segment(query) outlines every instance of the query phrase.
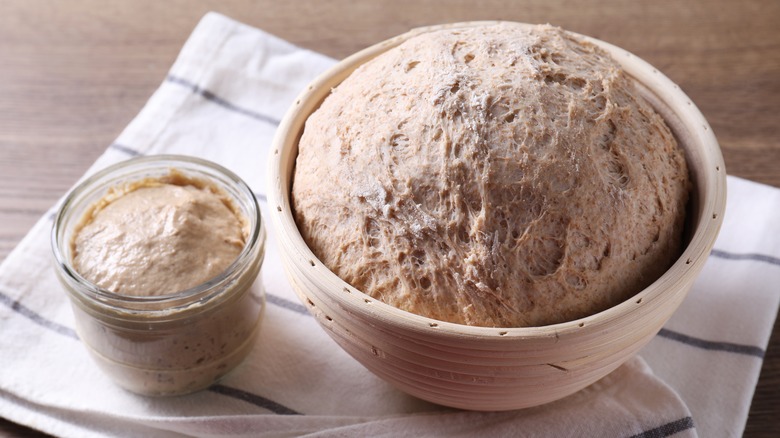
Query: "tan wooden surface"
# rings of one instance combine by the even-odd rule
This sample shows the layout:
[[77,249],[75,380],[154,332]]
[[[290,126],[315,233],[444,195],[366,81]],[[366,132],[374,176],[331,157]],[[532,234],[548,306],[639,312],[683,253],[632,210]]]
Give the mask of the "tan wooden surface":
[[[160,1],[74,0],[68,1],[0,0],[0,262],[6,257],[39,217],[56,202],[131,120],[160,83],[192,29],[207,10],[219,12],[305,47],[338,58],[413,27],[445,22],[492,19],[554,24],[616,44],[648,60],[680,85],[708,118],[721,144],[729,174],[780,187],[780,2],[774,0],[737,2],[729,0],[555,1],[472,0],[440,1],[410,0],[357,1],[353,0],[290,0]],[[780,334],[776,323],[750,412],[745,436],[775,436],[780,428]],[[0,419],[0,434],[34,436],[39,433]]]

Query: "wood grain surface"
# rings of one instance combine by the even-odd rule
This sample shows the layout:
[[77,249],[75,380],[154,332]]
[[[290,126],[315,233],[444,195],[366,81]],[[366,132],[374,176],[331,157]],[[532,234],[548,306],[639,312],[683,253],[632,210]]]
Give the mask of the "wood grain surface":
[[[462,0],[446,1],[404,0],[361,1],[347,0],[224,0],[119,1],[115,0],[0,0],[0,261],[4,260],[29,229],[75,182],[132,119],[161,82],[187,37],[205,12],[216,11],[302,46],[338,58],[414,27],[445,22],[494,19],[553,24],[616,44],[644,58],[680,85],[709,120],[721,144],[729,174],[780,187],[780,11],[780,2],[773,0],[718,0],[564,1]],[[776,323],[748,418],[745,436],[775,437],[780,429],[780,334]],[[0,435],[39,436],[37,431],[0,419]]]

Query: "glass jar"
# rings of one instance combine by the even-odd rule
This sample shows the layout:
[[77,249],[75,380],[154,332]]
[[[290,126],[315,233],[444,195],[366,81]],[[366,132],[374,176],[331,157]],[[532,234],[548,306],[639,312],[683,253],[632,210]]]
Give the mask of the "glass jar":
[[[208,387],[238,365],[249,353],[254,343],[265,304],[265,297],[259,273],[265,253],[265,231],[257,202],[250,188],[237,175],[216,164],[192,157],[163,155],[130,159],[107,168],[86,179],[67,195],[55,218],[52,234],[52,242],[57,274],[71,301],[78,335],[102,370],[121,386],[131,391],[146,395],[173,395],[191,392]],[[182,291],[145,296],[122,295],[100,288],[75,271],[72,264],[74,235],[89,210],[117,188],[139,181],[165,177],[172,172],[215,186],[249,224],[243,248],[235,261],[222,273],[203,283]]]

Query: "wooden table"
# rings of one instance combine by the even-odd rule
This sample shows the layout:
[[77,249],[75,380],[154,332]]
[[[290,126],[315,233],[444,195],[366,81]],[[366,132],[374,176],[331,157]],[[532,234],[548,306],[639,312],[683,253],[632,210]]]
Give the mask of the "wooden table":
[[[76,0],[61,2],[34,0],[3,0],[0,4],[0,262],[5,258],[38,218],[56,202],[123,129],[159,85],[193,27],[207,11],[214,10],[277,35],[300,46],[338,58],[413,27],[444,22],[495,19],[542,23],[547,22],[614,43],[648,60],[679,84],[700,108],[718,136],[730,174],[780,187],[780,1],[701,0],[591,1],[587,7],[576,1],[457,0],[453,1],[397,0],[369,1],[319,0],[136,1]],[[780,426],[780,338],[776,324],[745,429],[748,436],[775,436]],[[35,435],[39,433],[0,419],[0,434]]]

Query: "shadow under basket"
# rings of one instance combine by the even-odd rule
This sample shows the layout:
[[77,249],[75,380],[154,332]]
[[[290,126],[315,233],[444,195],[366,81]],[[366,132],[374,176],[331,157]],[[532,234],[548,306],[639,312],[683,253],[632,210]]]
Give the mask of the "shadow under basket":
[[652,66],[629,52],[593,38],[583,37],[608,51],[640,85],[641,90],[670,126],[685,152],[693,185],[688,210],[686,245],[680,257],[659,279],[627,301],[599,313],[577,320],[543,327],[505,328],[474,327],[444,322],[412,314],[378,301],[347,284],[321,263],[307,246],[294,221],[290,200],[291,184],[299,140],[306,120],[333,88],[363,63],[416,35],[445,28],[460,28],[496,22],[469,22],[419,28],[365,49],[343,60],[313,81],[287,113],[277,130],[269,162],[269,193],[270,217],[287,275],[297,294],[327,333],[346,351],[372,372],[409,394],[437,404],[472,410],[511,410],[541,405],[574,393],[608,374],[634,355],[653,338],[682,302],[705,263],[722,224],[726,197],[726,171],[717,141],[704,117],[679,87]]

